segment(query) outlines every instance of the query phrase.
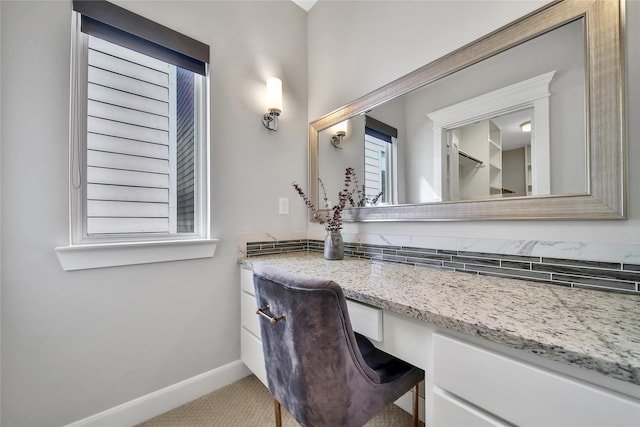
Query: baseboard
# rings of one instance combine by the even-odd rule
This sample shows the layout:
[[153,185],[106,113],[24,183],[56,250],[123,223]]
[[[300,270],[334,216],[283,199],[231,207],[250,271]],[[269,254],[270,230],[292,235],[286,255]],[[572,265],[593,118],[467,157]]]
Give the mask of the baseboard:
[[220,367],[180,382],[135,399],[99,413],[69,424],[65,427],[100,427],[131,426],[137,424],[232,383],[250,374],[250,370],[239,360]]

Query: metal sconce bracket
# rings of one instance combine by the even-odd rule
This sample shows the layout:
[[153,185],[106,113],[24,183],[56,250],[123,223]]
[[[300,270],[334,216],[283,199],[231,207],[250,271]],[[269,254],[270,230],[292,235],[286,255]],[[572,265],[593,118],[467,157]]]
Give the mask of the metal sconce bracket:
[[278,117],[280,114],[280,112],[276,110],[270,110],[269,112],[265,113],[263,117],[262,118],[262,122],[264,126],[270,130],[275,131],[277,131],[278,127]]
[[346,132],[342,131],[338,131],[337,133],[336,131],[336,135],[331,137],[331,143],[334,147],[342,149],[342,145],[343,139],[346,135]]

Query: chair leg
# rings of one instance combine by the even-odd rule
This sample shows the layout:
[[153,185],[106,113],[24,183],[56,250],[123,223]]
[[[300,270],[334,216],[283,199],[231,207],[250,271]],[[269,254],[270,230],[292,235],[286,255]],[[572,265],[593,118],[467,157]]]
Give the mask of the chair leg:
[[281,406],[278,400],[274,398],[275,421],[276,427],[282,427],[281,407]]
[[419,427],[419,383],[414,386],[413,395],[413,427]]

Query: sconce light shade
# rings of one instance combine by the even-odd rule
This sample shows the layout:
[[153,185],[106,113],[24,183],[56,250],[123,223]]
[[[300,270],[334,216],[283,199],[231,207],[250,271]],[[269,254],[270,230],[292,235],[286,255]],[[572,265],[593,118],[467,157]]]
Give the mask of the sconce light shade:
[[348,130],[348,120],[344,120],[346,121],[341,122],[334,126],[334,130],[336,133],[343,133],[345,136]]
[[278,117],[282,112],[282,82],[280,79],[272,77],[272,78],[267,79],[267,110],[262,119],[263,124],[269,129],[276,131],[278,127]]
[[346,136],[348,128],[348,120],[344,120],[346,121],[341,122],[333,127],[335,135],[331,137],[331,143],[334,147],[342,149],[342,144],[343,140]]
[[272,78],[267,79],[267,109],[270,111],[276,111],[281,114],[282,110],[282,82],[280,79],[272,77]]
[[526,121],[522,123],[521,122],[520,127],[522,132],[531,132],[532,128],[532,124],[531,121]]

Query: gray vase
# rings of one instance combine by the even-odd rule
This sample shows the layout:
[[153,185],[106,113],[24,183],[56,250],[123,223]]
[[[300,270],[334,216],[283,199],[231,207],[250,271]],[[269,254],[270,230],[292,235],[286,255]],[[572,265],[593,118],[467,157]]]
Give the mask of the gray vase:
[[328,260],[342,260],[344,257],[344,245],[342,236],[340,231],[328,231],[325,238],[324,247],[324,258]]

